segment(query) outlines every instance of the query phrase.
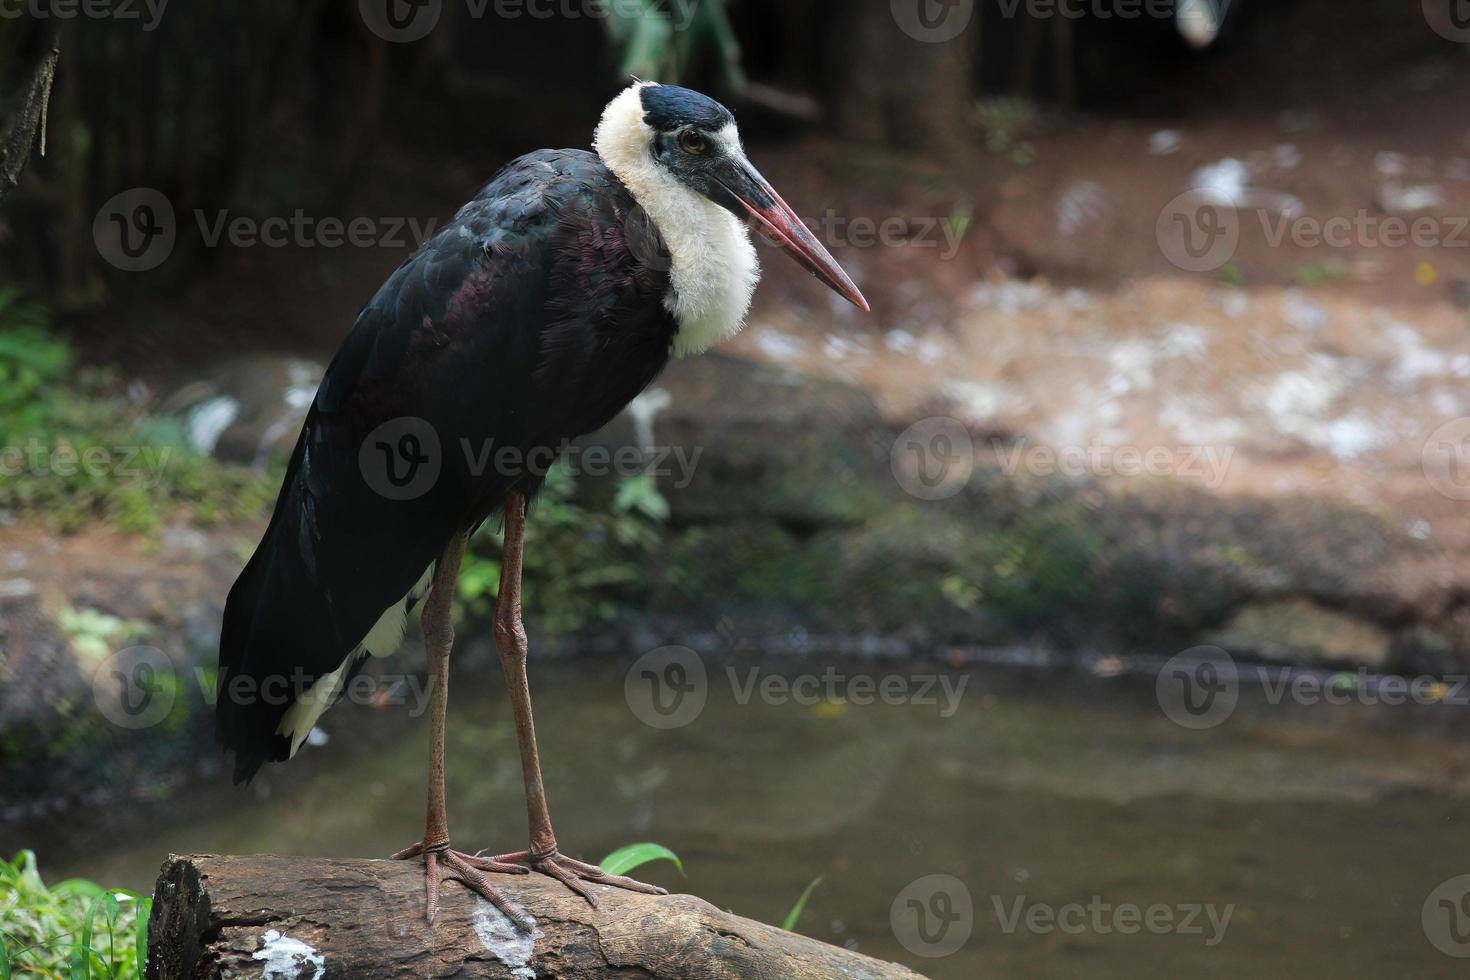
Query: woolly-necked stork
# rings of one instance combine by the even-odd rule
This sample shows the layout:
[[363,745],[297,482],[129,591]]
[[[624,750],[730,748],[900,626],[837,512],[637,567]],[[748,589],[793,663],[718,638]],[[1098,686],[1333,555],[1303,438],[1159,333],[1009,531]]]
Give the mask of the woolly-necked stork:
[[[441,880],[458,880],[521,922],[484,873],[548,873],[596,906],[588,881],[652,893],[661,891],[560,854],[541,781],[526,673],[527,643],[519,608],[525,514],[545,476],[528,462],[605,425],[655,378],[671,357],[699,353],[741,329],[760,272],[746,220],[761,228],[842,296],[867,311],[861,292],[747,158],[729,109],[685,88],[638,82],[610,102],[596,131],[595,150],[542,150],[514,160],[390,278],[361,312],[321,383],[297,444],[267,532],[227,598],[221,640],[216,733],[235,757],[235,782],[250,780],[264,762],[289,759],[367,656],[386,656],[399,647],[411,609],[426,596],[421,621],[431,676],[429,790],[425,837],[394,857],[425,862],[428,918],[434,919]],[[468,538],[481,523],[504,511],[505,544],[494,632],[510,694],[523,767],[530,848],[493,859],[451,849],[444,798],[444,736],[454,588]],[[517,472],[474,465],[477,454],[458,449],[513,446],[527,465]],[[379,452],[400,476],[427,466],[427,486],[400,488],[373,477]]]

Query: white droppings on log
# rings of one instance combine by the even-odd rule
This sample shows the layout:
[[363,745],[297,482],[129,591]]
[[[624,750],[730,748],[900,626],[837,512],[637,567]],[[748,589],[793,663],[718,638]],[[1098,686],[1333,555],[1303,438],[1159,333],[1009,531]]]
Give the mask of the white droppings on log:
[[266,931],[262,937],[263,947],[252,955],[252,959],[264,961],[261,980],[301,980],[305,975],[306,966],[311,968],[310,980],[319,980],[325,973],[324,957],[308,944],[272,929]]
[[531,932],[523,932],[501,911],[484,899],[477,899],[472,915],[472,923],[475,933],[486,950],[512,970],[512,974],[519,980],[534,980],[536,973],[529,965],[533,954],[535,939],[544,938],[544,933],[536,928],[536,920],[522,909],[520,914],[525,916],[531,926]]

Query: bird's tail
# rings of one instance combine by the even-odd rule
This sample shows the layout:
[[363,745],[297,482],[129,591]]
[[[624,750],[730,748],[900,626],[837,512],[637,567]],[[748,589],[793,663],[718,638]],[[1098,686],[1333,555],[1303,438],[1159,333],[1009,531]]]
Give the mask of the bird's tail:
[[246,655],[252,627],[259,615],[265,575],[265,560],[272,528],[231,589],[223,617],[216,696],[216,738],[220,745],[235,754],[234,783],[249,782],[264,762],[284,760],[289,754],[289,742],[275,733],[280,711],[256,697],[256,681],[248,667]]

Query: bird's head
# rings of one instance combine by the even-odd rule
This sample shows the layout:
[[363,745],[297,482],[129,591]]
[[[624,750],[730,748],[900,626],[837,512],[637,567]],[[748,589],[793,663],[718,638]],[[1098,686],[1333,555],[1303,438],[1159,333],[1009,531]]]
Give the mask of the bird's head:
[[751,221],[832,289],[865,311],[870,307],[848,275],[746,156],[733,114],[722,104],[700,93],[681,87],[640,82],[629,88],[610,104],[598,129],[595,145],[602,159],[637,195],[658,193],[651,185],[673,182],[733,213],[738,219]]

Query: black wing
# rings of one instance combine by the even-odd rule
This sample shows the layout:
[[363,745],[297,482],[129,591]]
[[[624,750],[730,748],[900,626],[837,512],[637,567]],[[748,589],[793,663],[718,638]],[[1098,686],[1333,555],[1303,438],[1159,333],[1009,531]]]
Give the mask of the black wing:
[[267,533],[228,596],[221,641],[216,733],[223,745],[236,752],[236,782],[250,778],[262,763],[288,757],[290,742],[276,731],[286,710],[316,679],[341,667],[388,608],[402,601],[455,533],[490,517],[512,489],[533,497],[542,482],[534,472],[497,469],[494,451],[513,446],[520,454],[598,429],[651,381],[667,361],[674,325],[662,305],[669,277],[639,244],[658,237],[621,185],[590,152],[540,151],[513,162],[424,247],[395,272],[361,313],[324,377],[300,436]]

